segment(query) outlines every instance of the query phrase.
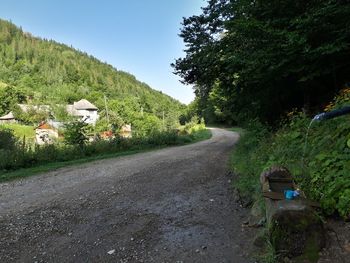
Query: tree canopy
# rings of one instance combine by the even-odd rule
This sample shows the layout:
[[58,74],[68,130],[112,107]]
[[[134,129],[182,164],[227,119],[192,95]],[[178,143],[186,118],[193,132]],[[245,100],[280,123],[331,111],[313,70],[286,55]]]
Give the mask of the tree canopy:
[[350,39],[350,22],[348,18],[350,14],[350,3],[344,0],[313,0],[309,1],[297,0],[269,1],[252,0],[210,0],[200,15],[184,18],[180,35],[186,44],[186,56],[178,59],[172,66],[185,83],[194,84],[199,113],[210,121],[236,122],[249,118],[255,118],[272,123],[280,118],[285,112],[295,108],[303,108],[308,112],[316,110],[333,97],[335,93],[349,81],[350,57],[349,47]]

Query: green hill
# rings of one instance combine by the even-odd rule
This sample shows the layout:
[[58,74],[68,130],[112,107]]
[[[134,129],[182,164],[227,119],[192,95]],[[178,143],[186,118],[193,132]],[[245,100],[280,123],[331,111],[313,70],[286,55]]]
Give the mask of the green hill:
[[68,46],[57,42],[32,36],[10,22],[0,19],[0,94],[4,99],[0,104],[0,115],[10,110],[18,102],[38,104],[49,104],[53,105],[70,103],[84,98],[92,102],[101,110],[99,114],[104,115],[104,94],[107,98],[108,106],[110,113],[110,118],[119,122],[138,123],[148,120],[156,126],[174,126],[180,113],[185,106],[176,100],[158,91],[152,89],[146,84],[139,81],[131,74],[118,70],[109,64],[103,63],[92,56]]

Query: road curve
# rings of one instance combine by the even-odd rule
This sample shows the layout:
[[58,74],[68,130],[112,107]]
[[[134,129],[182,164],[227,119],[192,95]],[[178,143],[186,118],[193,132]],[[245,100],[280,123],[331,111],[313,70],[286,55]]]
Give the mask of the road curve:
[[241,226],[243,216],[238,205],[234,202],[230,188],[227,165],[230,152],[238,139],[238,134],[220,129],[212,129],[213,137],[209,140],[189,145],[170,148],[111,159],[102,160],[71,167],[63,168],[44,174],[13,182],[0,184],[0,262],[234,262],[244,263],[249,261],[246,257],[246,243]]

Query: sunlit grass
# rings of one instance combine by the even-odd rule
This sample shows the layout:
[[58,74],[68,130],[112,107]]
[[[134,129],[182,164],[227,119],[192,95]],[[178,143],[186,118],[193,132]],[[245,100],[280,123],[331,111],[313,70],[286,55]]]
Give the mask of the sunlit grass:
[[14,131],[15,136],[21,139],[24,137],[27,139],[34,139],[35,137],[35,127],[33,126],[24,125],[20,124],[12,123],[14,124],[0,124],[0,127],[6,128],[10,129]]

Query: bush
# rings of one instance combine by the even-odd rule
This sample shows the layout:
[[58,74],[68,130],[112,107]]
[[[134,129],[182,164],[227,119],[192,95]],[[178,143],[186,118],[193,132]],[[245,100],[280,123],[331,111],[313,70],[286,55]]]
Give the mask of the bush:
[[167,131],[167,132],[160,133],[162,132],[155,132],[151,134],[148,138],[147,143],[151,145],[173,145],[177,144],[177,136],[176,131]]
[[206,128],[205,123],[203,118],[202,117],[200,121],[197,116],[193,116],[195,117],[192,117],[190,122],[186,123],[184,126],[180,127],[179,133],[183,135],[187,135],[198,132],[198,131],[205,130]]
[[3,128],[1,129],[0,130],[0,150],[13,150],[16,146],[17,142],[17,138],[15,136],[13,132],[13,130],[7,128]]
[[85,145],[88,140],[87,133],[87,128],[88,124],[87,124],[82,121],[75,121],[73,122],[67,123],[65,126],[64,137],[65,143],[69,145],[77,145],[81,146]]
[[[13,134],[11,130],[6,130],[0,134],[7,140],[1,140],[5,149],[0,149],[0,171],[6,172],[9,170],[14,170],[25,167],[30,167],[51,162],[57,162],[70,161],[92,156],[116,153],[123,151],[146,149],[153,148],[159,146],[178,145],[199,140],[209,138],[208,134],[202,135],[207,130],[200,130],[189,135],[179,136],[176,131],[158,132],[154,132],[146,137],[136,137],[128,138],[116,137],[110,140],[97,140],[86,144],[84,125],[76,122],[68,125],[65,135],[69,134],[66,140],[66,144],[36,145],[33,147],[19,144]],[[1,177],[2,181],[6,176]]]
[[[274,165],[281,165],[286,167],[290,170],[309,198],[320,201],[324,212],[329,215],[336,212],[345,218],[350,216],[350,197],[349,193],[350,185],[350,116],[345,116],[330,120],[315,123],[308,129],[311,119],[302,113],[292,112],[277,131],[273,133],[255,121],[238,143],[232,156],[232,167],[239,175],[236,185],[241,191],[249,196],[252,191],[259,192],[259,174],[265,169]],[[350,99],[350,92],[343,92],[334,101],[333,105],[329,109],[337,107]]]

